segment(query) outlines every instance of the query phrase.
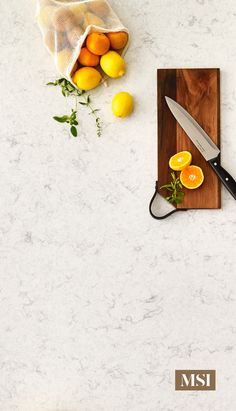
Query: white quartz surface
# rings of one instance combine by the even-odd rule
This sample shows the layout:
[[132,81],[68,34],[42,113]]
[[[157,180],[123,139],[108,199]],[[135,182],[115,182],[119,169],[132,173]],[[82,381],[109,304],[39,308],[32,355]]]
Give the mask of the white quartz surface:
[[[222,188],[222,210],[191,211],[177,214],[163,222],[153,221],[148,212],[148,204],[154,190],[156,175],[156,67],[221,67],[221,88],[222,163],[236,178],[236,2],[232,0],[111,0],[112,5],[131,32],[132,41],[126,57],[128,71],[125,77],[95,91],[92,98],[105,124],[102,139],[96,137],[93,120],[81,106],[80,138],[71,139],[66,128],[51,120],[54,114],[63,114],[71,108],[56,89],[46,88],[45,83],[57,77],[53,62],[44,47],[35,20],[35,2],[31,0],[0,1],[1,43],[0,63],[1,75],[0,206],[0,411],[235,411],[236,403],[236,343],[236,288],[236,202]],[[180,393],[174,391],[174,370],[180,368],[217,369],[217,392]],[[135,96],[136,106],[134,115],[126,120],[115,120],[110,112],[111,97],[120,90],[127,90]]]

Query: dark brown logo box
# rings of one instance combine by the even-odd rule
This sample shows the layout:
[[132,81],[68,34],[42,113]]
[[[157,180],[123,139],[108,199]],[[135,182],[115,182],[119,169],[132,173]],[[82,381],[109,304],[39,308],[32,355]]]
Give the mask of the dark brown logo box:
[[194,390],[199,391],[216,391],[216,370],[175,370],[175,390],[180,391],[190,391]]

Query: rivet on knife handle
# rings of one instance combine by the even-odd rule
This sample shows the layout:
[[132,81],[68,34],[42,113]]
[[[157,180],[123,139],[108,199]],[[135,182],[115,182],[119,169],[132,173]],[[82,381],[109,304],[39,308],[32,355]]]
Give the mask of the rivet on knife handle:
[[220,165],[220,158],[219,156],[214,159],[209,160],[209,162],[212,167],[222,182],[226,188],[231,194],[234,198],[236,201],[236,182],[232,176]]

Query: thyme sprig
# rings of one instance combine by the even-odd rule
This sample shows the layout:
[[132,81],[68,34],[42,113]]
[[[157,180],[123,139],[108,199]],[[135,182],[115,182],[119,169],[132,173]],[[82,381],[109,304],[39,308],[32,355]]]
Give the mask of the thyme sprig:
[[48,84],[46,85],[53,86],[57,86],[61,87],[61,91],[63,96],[65,97],[72,96],[79,97],[86,93],[85,92],[85,91],[77,89],[71,82],[64,78],[59,78],[61,79],[58,79],[53,82],[46,83]]
[[183,202],[184,198],[184,193],[182,190],[183,187],[180,181],[180,178],[176,176],[174,172],[172,172],[171,175],[172,180],[167,184],[162,186],[161,189],[165,189],[171,193],[170,195],[166,197],[166,199],[169,203],[174,204],[180,204]]
[[91,100],[90,95],[86,95],[88,96],[83,96],[85,101],[83,102],[80,101],[79,104],[83,105],[89,108],[90,109],[90,113],[89,114],[94,116],[95,117],[97,132],[97,136],[100,137],[101,137],[102,131],[102,125],[101,120],[97,113],[99,112],[99,109],[94,109],[91,104]]
[[[93,108],[90,95],[86,95],[86,92],[83,90],[77,89],[71,82],[64,78],[60,78],[52,82],[47,83],[47,85],[52,86],[60,86],[63,97],[71,97],[69,96],[75,97],[76,104],[75,109],[72,109],[71,115],[56,116],[52,117],[58,122],[63,123],[68,123],[70,126],[70,131],[73,137],[78,137],[78,127],[79,123],[78,116],[78,103],[89,108],[91,113],[95,117],[96,127],[96,132],[98,137],[101,137],[102,131],[102,123],[101,119],[98,114],[99,109],[95,109]],[[83,101],[79,101],[77,100],[82,97]]]

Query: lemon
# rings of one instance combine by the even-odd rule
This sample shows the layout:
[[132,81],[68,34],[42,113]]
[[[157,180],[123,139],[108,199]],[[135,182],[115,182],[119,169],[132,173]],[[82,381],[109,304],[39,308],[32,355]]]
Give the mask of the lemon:
[[124,60],[117,52],[113,51],[109,51],[101,57],[100,64],[103,70],[109,77],[114,78],[120,77],[124,75],[125,73],[125,62]]
[[172,170],[179,171],[183,170],[186,167],[190,165],[192,160],[192,156],[190,152],[186,151],[181,151],[171,157],[169,161],[169,165]]
[[69,9],[76,15],[78,13],[82,13],[86,12],[87,8],[86,4],[84,3],[77,3],[79,4],[75,3],[77,4],[73,4],[69,6]]
[[56,59],[56,63],[58,71],[62,74],[66,74],[66,70],[70,61],[71,57],[71,49],[67,48],[65,48],[57,53]]
[[76,23],[79,25],[83,23],[84,17],[84,13],[86,12],[87,8],[86,4],[84,3],[77,3],[69,6],[69,8],[73,13],[75,17]]
[[86,28],[90,25],[98,26],[101,27],[105,27],[105,23],[104,22],[101,18],[90,12],[87,12],[84,17],[83,29],[86,30]]
[[113,114],[117,117],[121,117],[123,118],[128,116],[132,113],[134,106],[133,98],[129,93],[125,92],[120,92],[114,96],[112,103],[112,108]]
[[39,25],[42,26],[50,27],[51,23],[52,17],[56,9],[55,7],[51,6],[45,6],[47,7],[43,7],[39,12],[37,16],[37,20]]
[[100,75],[99,71],[94,68],[90,67],[84,67],[78,70],[77,70],[73,77],[73,80],[77,87],[81,89],[82,90],[89,90],[93,89],[98,86],[102,78],[101,73]]

